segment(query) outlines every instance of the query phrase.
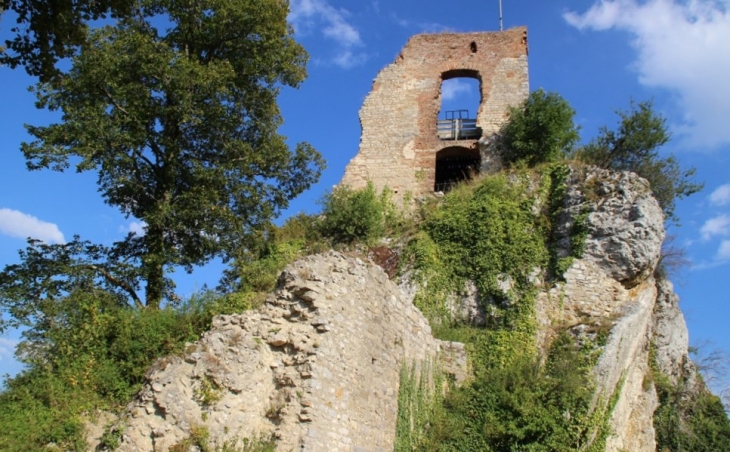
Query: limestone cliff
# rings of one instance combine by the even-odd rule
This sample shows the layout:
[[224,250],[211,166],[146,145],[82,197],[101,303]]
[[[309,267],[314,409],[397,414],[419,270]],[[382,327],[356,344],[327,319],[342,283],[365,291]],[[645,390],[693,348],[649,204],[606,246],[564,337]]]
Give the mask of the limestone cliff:
[[[393,451],[398,403],[399,372],[404,364],[439,361],[458,383],[468,377],[467,357],[461,344],[436,340],[426,319],[412,303],[414,290],[403,290],[374,264],[335,251],[302,259],[288,266],[279,279],[278,287],[260,310],[216,318],[212,329],[197,343],[189,345],[184,356],[161,359],[149,372],[147,385],[116,423],[122,438],[121,451],[153,450],[165,451],[180,445],[202,428],[217,445],[273,434],[280,451]],[[561,281],[548,283],[543,269],[536,269],[534,283],[539,292],[536,305],[538,343],[545,350],[559,327],[577,336],[594,334],[597,325],[610,330],[594,370],[596,385],[593,408],[606,411],[609,428],[605,451],[652,451],[656,449],[653,415],[658,403],[652,372],[658,371],[691,387],[701,385],[688,355],[687,329],[670,282],[654,278],[664,234],[662,212],[644,180],[631,173],[615,173],[594,169],[571,170],[554,232],[558,259],[574,254],[576,226],[580,226],[585,239],[581,257],[573,258]],[[463,297],[461,310],[476,324],[485,317],[476,295]]]

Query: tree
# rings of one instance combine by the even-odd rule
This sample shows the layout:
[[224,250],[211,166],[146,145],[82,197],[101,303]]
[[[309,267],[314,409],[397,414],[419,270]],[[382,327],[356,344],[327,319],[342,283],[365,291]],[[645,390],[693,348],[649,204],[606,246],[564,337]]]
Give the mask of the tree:
[[6,50],[0,53],[0,64],[5,64],[11,67],[24,66],[30,75],[39,77],[42,81],[48,82],[62,74],[56,67],[58,60],[72,56],[80,45],[84,44],[87,34],[89,21],[129,15],[132,9],[133,2],[123,0],[0,0],[0,12],[11,11],[15,13],[16,26],[12,28],[13,38],[5,41]]
[[666,127],[666,120],[654,111],[651,100],[638,103],[632,101],[630,111],[616,111],[620,118],[618,129],[614,131],[604,126],[600,129],[597,137],[587,145],[577,151],[575,157],[585,162],[605,168],[621,171],[632,171],[650,182],[653,193],[663,210],[666,219],[676,222],[677,218],[674,214],[676,199],[680,199],[695,193],[703,188],[703,184],[696,183],[692,180],[696,168],[682,169],[674,156],[661,157],[658,150],[669,141],[670,137]]
[[[324,164],[319,154],[307,143],[298,144],[293,152],[276,129],[283,123],[275,100],[282,86],[297,87],[305,77],[306,52],[294,39],[287,21],[288,3],[284,0],[203,0],[191,1],[148,0],[135,3],[130,13],[110,24],[86,32],[85,39],[73,57],[71,69],[50,83],[37,84],[38,107],[63,112],[62,122],[42,127],[26,126],[35,141],[22,145],[29,169],[49,168],[62,171],[74,163],[77,171],[97,171],[99,190],[106,202],[147,223],[143,237],[130,236],[118,248],[139,262],[147,306],[157,307],[165,294],[165,270],[170,265],[197,266],[217,255],[226,257],[231,250],[246,246],[247,234],[268,223],[294,197],[317,181]],[[84,21],[95,16],[81,14]]]
[[509,115],[509,120],[501,129],[501,153],[505,162],[512,163],[522,160],[531,166],[541,162],[553,161],[564,157],[572,148],[579,139],[578,130],[573,121],[574,111],[567,102],[558,94],[540,89],[531,93],[527,99],[518,107],[511,107]]
[[49,324],[58,322],[57,317],[65,315],[62,302],[72,294],[78,292],[104,291],[117,307],[127,307],[129,299],[138,309],[144,306],[136,293],[139,287],[139,268],[132,263],[119,259],[120,250],[83,241],[76,235],[71,242],[51,245],[30,238],[28,248],[19,252],[21,263],[9,265],[0,274],[0,307],[10,315],[0,317],[0,333],[7,328],[32,327],[39,329],[47,328]]

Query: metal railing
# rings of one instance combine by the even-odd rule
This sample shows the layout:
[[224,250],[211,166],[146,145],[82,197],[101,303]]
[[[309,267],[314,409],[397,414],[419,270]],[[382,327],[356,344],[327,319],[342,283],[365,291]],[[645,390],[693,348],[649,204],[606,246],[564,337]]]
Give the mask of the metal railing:
[[437,134],[440,140],[478,139],[483,134],[481,128],[477,126],[476,119],[446,119],[437,121]]

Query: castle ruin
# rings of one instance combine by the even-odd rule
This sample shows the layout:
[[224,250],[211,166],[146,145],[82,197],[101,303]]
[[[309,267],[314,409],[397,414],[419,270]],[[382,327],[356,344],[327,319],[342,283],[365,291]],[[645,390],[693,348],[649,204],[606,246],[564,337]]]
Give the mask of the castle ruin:
[[[395,61],[379,73],[360,111],[362,132],[359,152],[348,164],[341,184],[360,189],[371,180],[378,191],[388,186],[399,200],[408,192],[415,197],[448,189],[452,184],[468,177],[475,172],[489,171],[496,163],[490,149],[491,139],[507,119],[509,107],[518,105],[528,96],[527,43],[526,26],[498,32],[420,34],[411,38]],[[460,77],[477,79],[480,86],[480,100],[476,118],[466,119],[455,113],[439,121],[438,116],[441,105],[441,87],[443,81]]]

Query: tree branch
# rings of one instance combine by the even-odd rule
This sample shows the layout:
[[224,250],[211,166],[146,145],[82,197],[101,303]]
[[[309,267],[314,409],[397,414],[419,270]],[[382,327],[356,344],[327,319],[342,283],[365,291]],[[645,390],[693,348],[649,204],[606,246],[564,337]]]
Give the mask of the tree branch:
[[116,286],[122,289],[130,295],[134,302],[137,308],[142,309],[145,307],[144,303],[140,299],[131,285],[117,278],[116,278],[103,268],[93,264],[88,264],[83,266],[92,270],[96,271],[104,277],[107,281]]

